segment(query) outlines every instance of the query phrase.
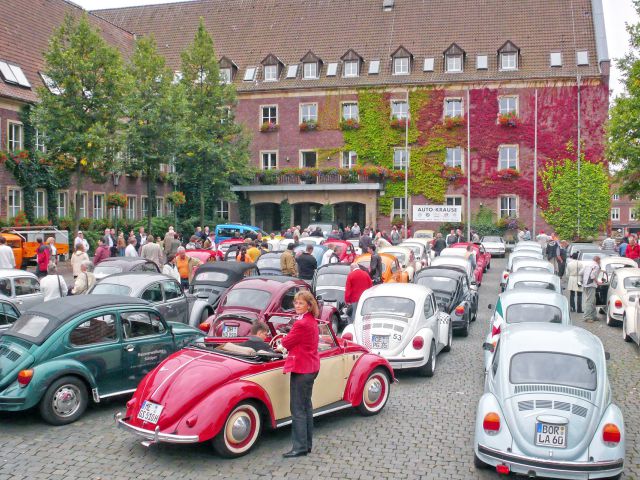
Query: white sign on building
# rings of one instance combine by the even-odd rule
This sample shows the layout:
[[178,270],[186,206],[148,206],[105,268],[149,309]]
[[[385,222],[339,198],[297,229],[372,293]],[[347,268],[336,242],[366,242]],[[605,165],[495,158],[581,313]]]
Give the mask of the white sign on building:
[[432,205],[413,205],[413,221],[426,222],[462,222],[462,206]]

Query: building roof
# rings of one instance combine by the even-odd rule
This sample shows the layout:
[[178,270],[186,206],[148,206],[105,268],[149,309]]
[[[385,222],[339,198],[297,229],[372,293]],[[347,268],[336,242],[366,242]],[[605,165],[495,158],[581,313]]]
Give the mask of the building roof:
[[[383,0],[194,0],[196,1],[94,11],[96,15],[137,34],[154,34],[160,49],[173,69],[180,70],[180,53],[192,43],[201,16],[214,39],[218,56],[225,56],[239,67],[233,79],[238,91],[339,87],[375,85],[449,83],[453,82],[545,78],[573,78],[578,72],[584,77],[601,75],[598,62],[592,0],[522,0],[516,3],[506,0],[484,0],[481,10],[474,0],[396,0],[390,11],[383,11]],[[264,82],[262,60],[271,53],[287,66],[299,63],[308,51],[321,60],[319,79],[301,80],[302,69],[298,68],[296,78],[286,78],[288,68],[283,69],[277,82]],[[519,49],[519,69],[515,71],[498,71],[498,51],[508,41]],[[464,73],[444,73],[444,51],[454,43],[465,52]],[[340,66],[342,57],[352,49],[363,59],[359,78],[343,78]],[[411,75],[392,75],[392,56],[402,46],[412,57]],[[589,66],[577,66],[576,51],[588,51]],[[551,52],[562,52],[562,67],[550,67]],[[488,67],[485,71],[476,69],[477,55],[487,55]],[[247,67],[258,67],[254,81],[242,81]],[[380,61],[378,74],[368,74],[371,61]],[[326,76],[331,63],[338,63],[337,76]],[[423,71],[431,62],[424,59],[433,59],[433,71]]]
[[[44,68],[43,54],[47,50],[50,37],[61,24],[68,13],[75,16],[83,14],[84,9],[66,0],[30,0],[26,3],[22,0],[1,0],[0,5],[0,17],[2,21],[0,25],[0,59],[20,67],[32,88],[23,87],[6,83],[0,75],[0,97],[7,97],[26,102],[34,102],[37,98],[36,88],[44,84],[39,74]],[[89,14],[88,19],[94,26],[99,28],[106,41],[117,48],[126,56],[133,50],[134,35],[102,18]]]

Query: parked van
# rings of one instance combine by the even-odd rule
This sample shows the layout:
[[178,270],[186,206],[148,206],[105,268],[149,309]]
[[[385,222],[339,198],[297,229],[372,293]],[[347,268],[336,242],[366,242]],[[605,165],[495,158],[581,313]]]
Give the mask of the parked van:
[[268,238],[268,234],[260,229],[259,227],[241,224],[221,224],[216,226],[215,231],[215,241],[217,245],[222,241],[236,237],[236,233],[240,237],[244,237],[251,232],[252,232],[251,236],[255,236],[259,232],[265,239]]

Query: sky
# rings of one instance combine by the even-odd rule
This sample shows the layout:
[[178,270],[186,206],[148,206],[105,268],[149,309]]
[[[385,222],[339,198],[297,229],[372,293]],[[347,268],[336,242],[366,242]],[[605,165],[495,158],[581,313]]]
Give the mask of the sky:
[[[639,21],[638,15],[634,8],[631,0],[603,0],[609,55],[612,60],[623,56],[628,49],[628,37],[625,27],[625,22],[635,23]],[[88,10],[164,3],[171,3],[176,0],[71,0]],[[619,81],[620,76],[613,60],[612,65],[610,83],[614,97],[623,91],[623,87]]]

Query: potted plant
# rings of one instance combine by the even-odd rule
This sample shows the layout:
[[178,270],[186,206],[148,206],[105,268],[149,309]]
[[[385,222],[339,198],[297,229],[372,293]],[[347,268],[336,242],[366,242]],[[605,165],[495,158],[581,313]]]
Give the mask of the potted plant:
[[447,116],[444,120],[444,124],[447,129],[450,129],[458,127],[464,125],[465,121],[464,117],[460,116]]
[[263,122],[260,128],[260,131],[264,133],[265,132],[273,132],[278,130],[279,129],[279,125],[277,123],[273,122]]
[[399,118],[395,116],[391,119],[390,125],[391,127],[396,129],[403,130],[408,126],[406,125],[410,125],[410,121],[408,118],[404,117]]
[[501,126],[508,127],[516,127],[517,125],[517,118],[515,113],[513,112],[508,112],[510,113],[502,114],[498,114],[498,122]]
[[512,168],[499,170],[493,175],[493,180],[500,180],[511,181],[516,179],[520,177],[520,173],[518,170]]
[[125,194],[118,192],[112,192],[107,195],[106,202],[108,208],[113,208],[118,207],[122,208],[126,207],[127,203],[127,197]]
[[342,131],[356,130],[360,128],[359,122],[355,119],[343,119],[340,123],[340,127]]
[[186,201],[186,197],[184,193],[180,191],[173,191],[166,196],[166,199],[175,206],[185,205]]
[[303,120],[303,121],[299,126],[301,132],[313,131],[317,129],[317,121],[313,120]]

